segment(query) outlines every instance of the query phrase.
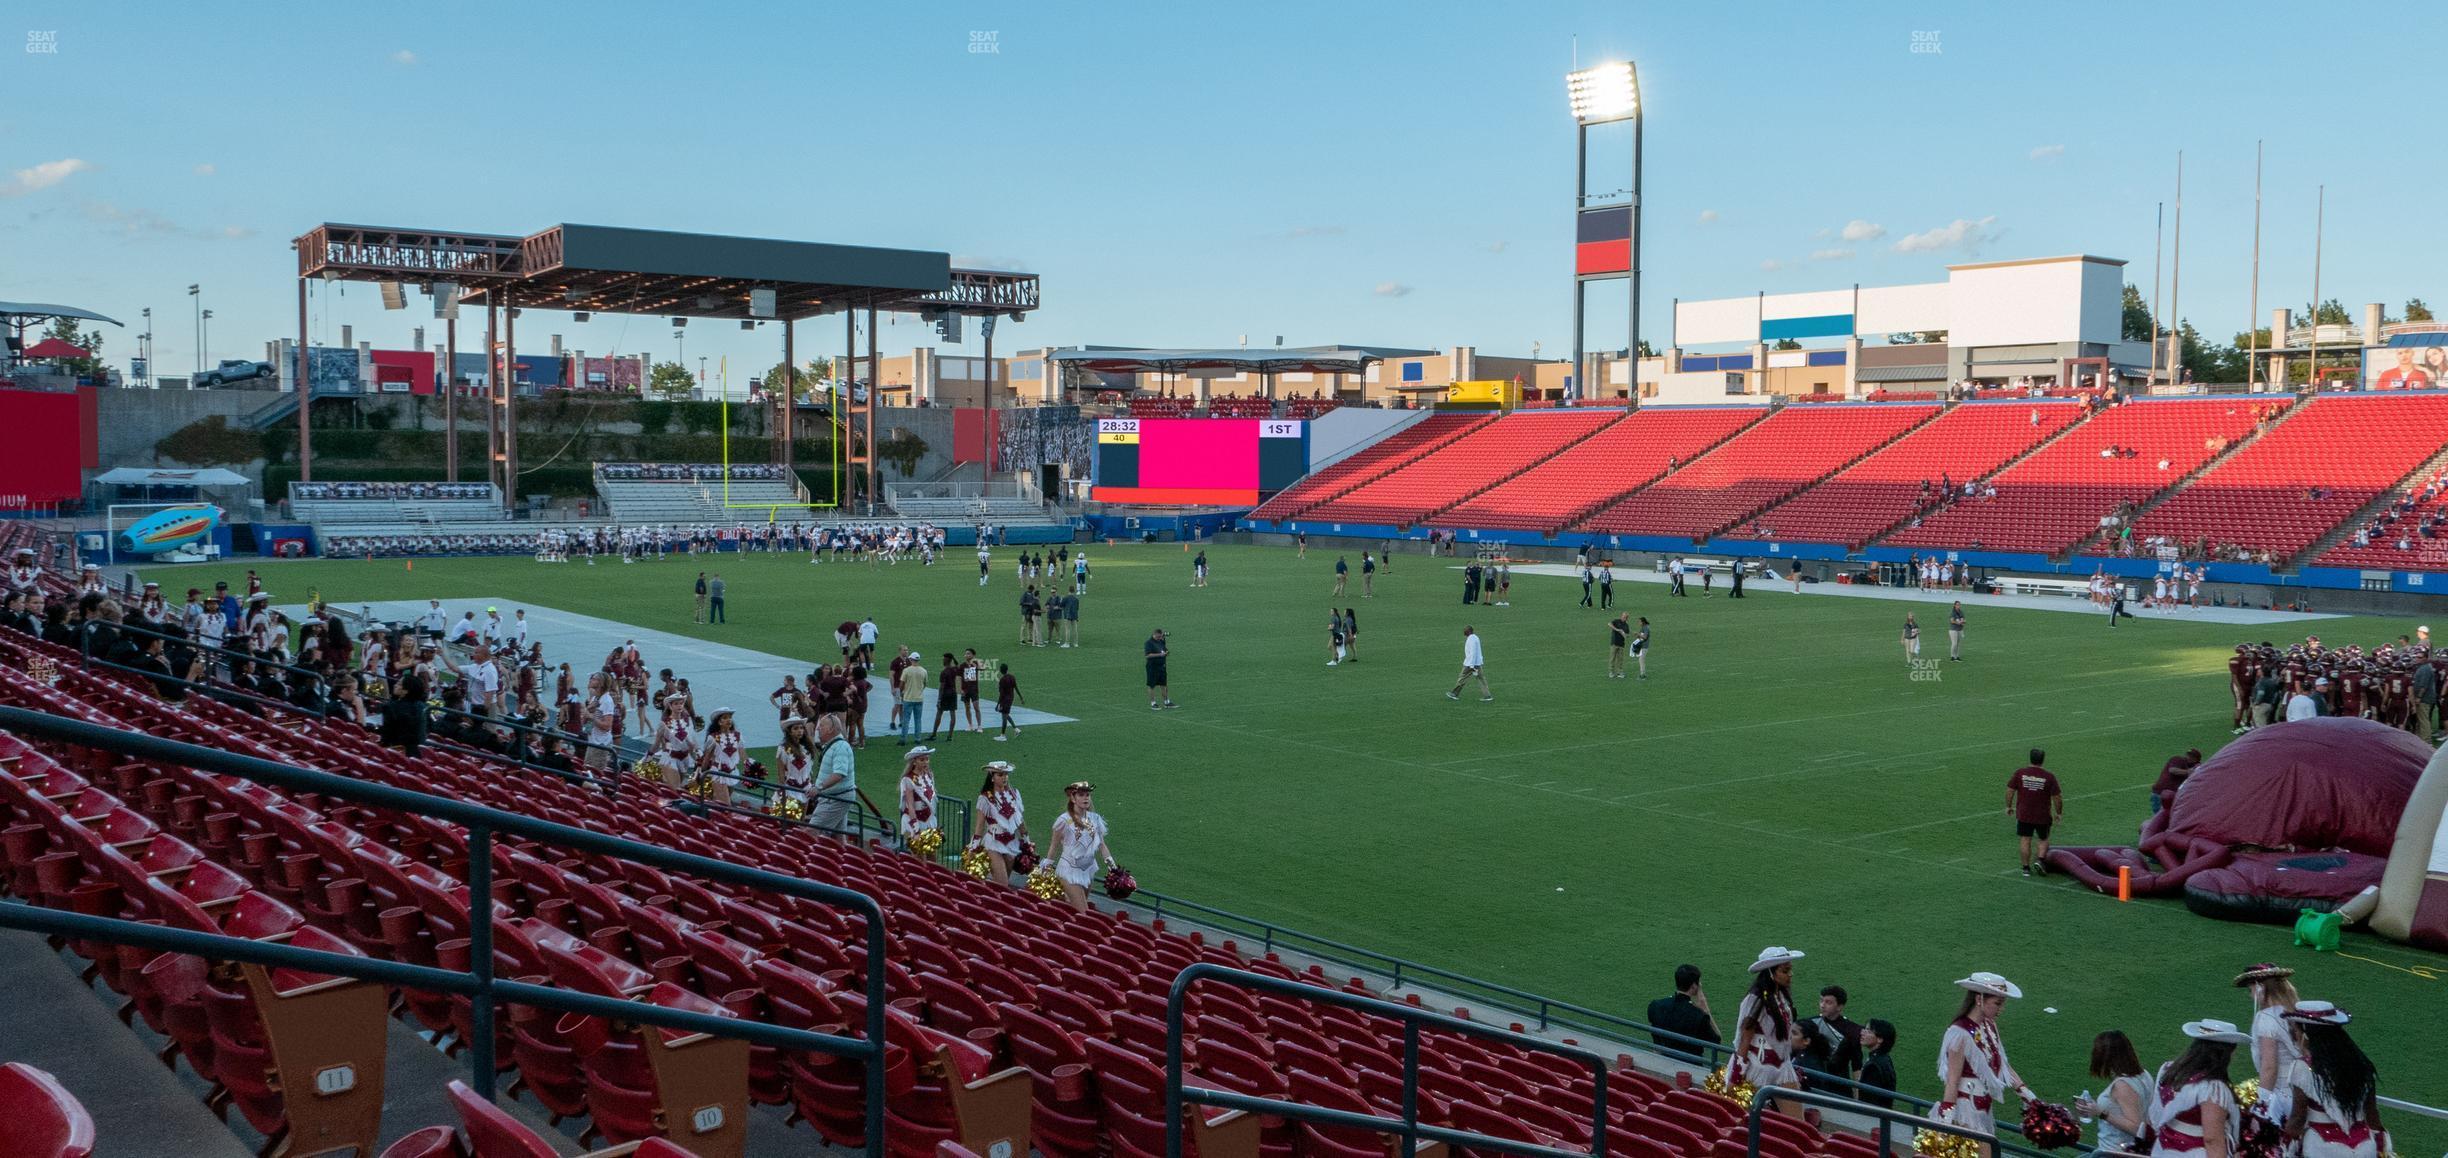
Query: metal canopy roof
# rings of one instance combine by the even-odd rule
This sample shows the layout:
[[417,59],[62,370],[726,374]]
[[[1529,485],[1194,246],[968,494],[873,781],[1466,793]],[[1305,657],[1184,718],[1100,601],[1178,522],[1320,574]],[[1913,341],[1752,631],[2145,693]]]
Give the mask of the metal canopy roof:
[[0,318],[25,319],[53,317],[100,321],[117,326],[124,326],[121,322],[101,314],[74,307],[53,304],[22,302],[0,302]]
[[[1038,279],[1035,274],[953,269],[945,253],[561,223],[526,237],[326,224],[297,239],[300,277],[456,285],[464,303],[494,292],[524,307],[725,319],[798,319],[850,307],[906,312],[1017,315],[1038,308]],[[759,289],[774,293],[772,312],[755,311],[753,303]]]
[[[1333,346],[1259,350],[1213,349],[1072,350],[1055,352],[1051,358],[1059,365],[1106,373],[1147,372],[1175,372],[1198,369],[1226,369],[1264,372],[1363,373],[1368,364],[1383,361],[1388,355],[1368,349]],[[1414,355],[1426,351],[1406,351]]]

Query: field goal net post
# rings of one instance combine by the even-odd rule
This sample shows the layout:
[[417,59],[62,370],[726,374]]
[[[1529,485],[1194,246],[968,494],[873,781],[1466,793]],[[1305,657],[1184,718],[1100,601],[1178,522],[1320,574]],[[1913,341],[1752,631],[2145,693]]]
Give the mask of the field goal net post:
[[[719,390],[720,406],[721,452],[720,505],[723,510],[760,510],[766,513],[768,523],[776,522],[780,511],[786,509],[801,512],[811,519],[818,518],[816,512],[839,513],[844,485],[845,442],[850,435],[847,416],[840,400],[847,394],[839,380],[817,386],[818,395],[827,398],[824,419],[830,447],[829,462],[833,490],[829,498],[819,499],[797,476],[795,466],[785,472],[784,480],[808,497],[806,502],[766,503],[733,502],[731,491],[733,462],[731,449],[727,373]],[[796,406],[796,398],[782,400],[781,406]],[[771,439],[780,437],[777,430],[769,432]]]

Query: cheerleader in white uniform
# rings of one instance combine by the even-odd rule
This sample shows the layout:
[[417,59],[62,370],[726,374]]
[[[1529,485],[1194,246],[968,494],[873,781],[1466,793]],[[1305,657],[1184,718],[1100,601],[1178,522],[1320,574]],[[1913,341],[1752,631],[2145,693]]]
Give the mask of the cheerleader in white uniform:
[[903,848],[907,848],[911,837],[919,832],[940,829],[935,780],[931,770],[932,748],[920,744],[907,752],[899,787],[900,832]]
[[803,817],[810,808],[809,792],[813,785],[816,755],[807,720],[794,715],[782,720],[783,736],[775,751],[784,793],[798,805],[800,813]]
[[2292,1108],[2284,1127],[2286,1137],[2300,1143],[2302,1158],[2376,1158],[2393,1150],[2380,1120],[2376,1074],[2371,1062],[2344,1030],[2351,1016],[2326,1001],[2300,1001],[2285,1017],[2303,1057],[2292,1080]]
[[685,771],[697,763],[699,750],[692,731],[690,717],[683,711],[666,712],[664,723],[659,732],[657,749],[664,767],[662,779],[667,786],[677,788],[682,785]]
[[2260,1095],[2250,1113],[2281,1125],[2288,1121],[2294,1089],[2304,1069],[2304,1059],[2286,1015],[2298,1004],[2299,996],[2290,979],[2295,970],[2270,963],[2258,963],[2235,977],[2235,986],[2252,990],[2255,1011],[2249,1030],[2251,1037],[2251,1062]]
[[[2038,1100],[2009,1063],[1997,1026],[1997,1017],[2007,1000],[2021,998],[2020,988],[1996,973],[1976,972],[1954,984],[1966,991],[1960,1011],[1943,1035],[1938,1063],[1942,1094],[1932,1113],[1938,1121],[1994,1136],[1996,1103],[2011,1089],[2027,1103]],[[1988,1143],[1980,1146],[1984,1155],[1994,1152]]]
[[1065,786],[1066,810],[1053,821],[1048,852],[1069,904],[1077,910],[1088,910],[1088,889],[1095,885],[1098,866],[1110,869],[1117,863],[1108,843],[1106,822],[1093,809],[1093,784],[1081,780]]
[[714,776],[712,798],[718,801],[728,801],[741,770],[745,751],[743,739],[737,728],[732,708],[724,708],[717,711],[709,724],[699,760],[700,771]]
[[1791,998],[1792,963],[1806,956],[1800,951],[1774,946],[1764,949],[1749,968],[1754,978],[1738,1007],[1735,1049],[1726,1079],[1729,1086],[1749,1083],[1763,1096],[1773,1087],[1797,1088],[1801,1085],[1795,1060],[1801,1041]]
[[2232,1023],[2212,1018],[2184,1024],[2183,1031],[2193,1041],[2186,1053],[2162,1067],[2157,1076],[2158,1096],[2149,1116],[2155,1135],[2151,1158],[2230,1158],[2239,1122],[2239,1109],[2230,1082],[2229,1069],[2236,1046],[2252,1040]]
[[1028,840],[1021,794],[1010,785],[1011,763],[995,761],[984,765],[985,777],[976,801],[973,815],[977,826],[973,845],[989,857],[990,877],[996,884],[1009,885],[1013,859],[1021,854]]

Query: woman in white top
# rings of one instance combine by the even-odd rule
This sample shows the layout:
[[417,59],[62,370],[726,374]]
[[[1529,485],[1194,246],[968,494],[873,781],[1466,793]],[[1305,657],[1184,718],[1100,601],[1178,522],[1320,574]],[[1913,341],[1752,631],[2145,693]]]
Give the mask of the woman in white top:
[[816,755],[807,720],[793,714],[782,721],[782,738],[776,750],[776,760],[779,767],[784,792],[799,805],[803,815],[810,806],[809,791],[813,784]]
[[658,751],[663,761],[675,772],[694,764],[698,753],[690,717],[680,712],[668,712],[658,736]]
[[2294,970],[2269,963],[2258,963],[2235,977],[2235,986],[2252,991],[2255,1012],[2250,1025],[2252,1067],[2261,1094],[2251,1112],[2277,1125],[2288,1121],[2294,1085],[2303,1068],[2303,1057],[2284,1015],[2296,1006],[2299,996],[2290,979]]
[[2184,1024],[2183,1031],[2193,1041],[2186,1053],[2162,1067],[2157,1076],[2157,1093],[2149,1118],[2155,1132],[2151,1158],[2229,1158],[2238,1127],[2238,1108],[2230,1082],[2230,1064],[2236,1046],[2252,1040],[2231,1023],[2212,1018]]
[[1760,1095],[1774,1087],[1797,1088],[1800,1084],[1795,1059],[1802,1043],[1791,998],[1792,962],[1804,958],[1805,953],[1776,945],[1763,950],[1749,968],[1753,978],[1737,1009],[1735,1051],[1728,1064],[1727,1085],[1751,1084]]
[[734,709],[726,707],[715,712],[707,727],[704,744],[699,756],[699,771],[712,776],[712,797],[719,801],[728,801],[738,781],[745,754],[744,739],[737,728]]
[[903,847],[907,849],[910,837],[918,832],[940,829],[935,780],[931,770],[932,748],[920,744],[907,752],[899,787],[900,834]]
[[612,691],[610,677],[599,672],[589,675],[586,702],[587,731],[586,738],[588,746],[583,761],[590,766],[600,768],[608,766],[620,724],[618,703]]
[[2156,1100],[2156,1083],[2143,1068],[2131,1040],[2123,1031],[2111,1030],[2095,1036],[2089,1068],[2091,1076],[2108,1080],[2099,1099],[2094,1100],[2087,1095],[2075,1099],[2074,1110],[2085,1117],[2097,1119],[2097,1142],[2093,1156],[2111,1153],[2137,1153],[2137,1141],[2148,1129],[2150,1107]]
[[1009,783],[1013,765],[999,760],[984,765],[985,777],[975,803],[975,846],[989,857],[990,878],[997,884],[1009,885],[1012,860],[1021,854],[1027,842],[1023,802],[1020,793]]
[[1088,910],[1087,890],[1093,885],[1099,865],[1109,869],[1117,863],[1107,841],[1107,823],[1093,809],[1093,785],[1085,780],[1066,785],[1066,810],[1053,821],[1048,852],[1069,904],[1077,910]]
[[[1954,983],[1966,992],[1959,1012],[1943,1034],[1938,1062],[1942,1093],[1932,1115],[1943,1122],[1987,1134],[1995,1134],[1995,1107],[2007,1091],[2013,1090],[2027,1103],[2038,1100],[2009,1062],[1996,1021],[2007,1000],[2021,998],[2020,988],[1996,973],[1976,972]],[[1980,1146],[1984,1155],[1993,1152],[1990,1144]]]
[[2372,1158],[2392,1152],[2387,1133],[2380,1121],[2376,1074],[2371,1062],[2344,1030],[2351,1016],[2326,1001],[2301,1001],[2285,1016],[2304,1058],[2295,1075],[2291,1112],[2284,1125],[2285,1136],[2299,1142],[2303,1158]]

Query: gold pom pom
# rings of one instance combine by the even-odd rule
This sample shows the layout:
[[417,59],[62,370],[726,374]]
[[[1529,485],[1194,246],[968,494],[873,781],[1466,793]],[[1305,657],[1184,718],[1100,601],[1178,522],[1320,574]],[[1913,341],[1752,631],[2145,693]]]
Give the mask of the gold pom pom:
[[664,770],[662,762],[654,756],[648,756],[631,765],[631,771],[642,779],[659,780]]
[[1914,1142],[1914,1151],[1923,1158],[1979,1158],[1980,1144],[1970,1137],[1927,1129],[1916,1130]]
[[960,858],[960,870],[975,879],[983,880],[989,877],[991,870],[991,859],[982,849],[972,848],[963,852]]
[[1027,890],[1041,900],[1060,900],[1064,895],[1063,886],[1050,864],[1041,864],[1037,869],[1029,874],[1026,879]]
[[806,805],[796,794],[789,792],[777,792],[769,802],[768,807],[769,814],[793,821],[805,820],[807,812]]
[[1756,1093],[1755,1085],[1748,1082],[1729,1084],[1725,1068],[1721,1067],[1708,1073],[1701,1084],[1706,1092],[1728,1099],[1747,1109],[1751,1105]]
[[2256,1078],[2248,1078],[2233,1084],[2233,1092],[2240,1109],[2251,1109],[2258,1103],[2260,1095],[2260,1088]]
[[944,842],[943,833],[938,829],[929,828],[919,830],[909,835],[907,841],[908,850],[913,854],[922,858],[933,859],[940,851]]

